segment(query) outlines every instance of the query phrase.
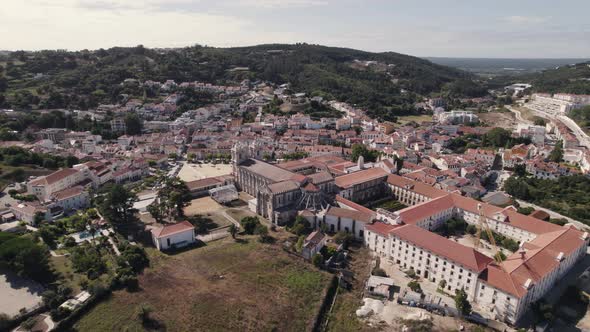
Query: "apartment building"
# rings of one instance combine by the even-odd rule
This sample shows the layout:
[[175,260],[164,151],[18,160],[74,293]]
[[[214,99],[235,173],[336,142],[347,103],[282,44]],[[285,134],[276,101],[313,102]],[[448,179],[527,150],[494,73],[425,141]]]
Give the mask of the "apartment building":
[[39,177],[31,181],[27,185],[27,193],[37,196],[40,201],[44,201],[48,199],[50,195],[56,192],[72,187],[85,179],[84,175],[81,171],[71,168],[65,168],[67,169],[62,169],[46,176]]

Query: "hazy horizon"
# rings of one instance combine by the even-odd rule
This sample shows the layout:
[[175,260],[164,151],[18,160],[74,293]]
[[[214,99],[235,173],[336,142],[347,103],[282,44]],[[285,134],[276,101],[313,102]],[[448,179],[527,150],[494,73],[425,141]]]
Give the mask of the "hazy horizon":
[[585,16],[590,10],[590,1],[570,0],[567,5],[547,0],[476,2],[464,0],[400,2],[373,0],[362,2],[347,0],[221,0],[214,1],[196,0],[22,0],[9,2],[0,7],[0,49],[15,50],[67,49],[72,50],[107,48],[115,46],[128,47],[140,45],[151,48],[173,48],[189,46],[197,43],[218,47],[227,47],[277,43],[292,43],[301,42],[358,49],[373,52],[389,51],[423,57],[500,58],[590,58],[590,25]]

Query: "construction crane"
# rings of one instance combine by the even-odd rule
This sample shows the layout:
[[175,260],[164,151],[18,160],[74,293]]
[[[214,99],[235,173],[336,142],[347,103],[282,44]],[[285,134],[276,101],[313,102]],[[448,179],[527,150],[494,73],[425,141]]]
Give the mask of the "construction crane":
[[481,241],[482,228],[486,233],[489,241],[492,245],[492,249],[495,253],[493,257],[496,262],[499,263],[503,261],[501,252],[498,248],[496,244],[495,239],[487,221],[484,215],[482,205],[478,203],[478,212],[479,216],[478,223],[476,227],[476,232],[475,245],[476,249],[484,246]]

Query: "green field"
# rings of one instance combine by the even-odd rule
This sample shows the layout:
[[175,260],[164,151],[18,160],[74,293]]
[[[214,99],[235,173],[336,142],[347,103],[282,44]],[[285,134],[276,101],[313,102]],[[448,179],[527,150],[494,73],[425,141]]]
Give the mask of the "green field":
[[[140,278],[140,292],[117,291],[108,299],[100,303],[82,318],[74,327],[79,331],[144,331],[147,327],[172,331],[243,331],[247,330],[266,331],[297,331],[310,330],[331,276],[316,269],[310,264],[288,255],[278,245],[260,244],[256,237],[241,238],[245,240],[239,243],[229,238],[175,255],[169,256],[150,250],[151,265]],[[150,316],[151,326],[144,326],[136,314],[141,306],[149,306],[152,310]]]

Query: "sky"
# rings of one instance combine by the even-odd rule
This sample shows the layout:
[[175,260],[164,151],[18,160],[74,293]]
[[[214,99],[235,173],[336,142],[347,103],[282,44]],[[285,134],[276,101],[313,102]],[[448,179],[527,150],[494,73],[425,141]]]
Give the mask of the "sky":
[[381,0],[109,0],[3,0],[0,9],[0,50],[17,50],[64,49],[73,50],[107,48],[115,46],[180,47],[197,44],[221,47],[253,45],[267,43],[291,43],[302,42],[359,49],[378,52],[391,51],[418,56],[524,58],[590,58],[590,20],[586,17],[590,11],[590,0]]

